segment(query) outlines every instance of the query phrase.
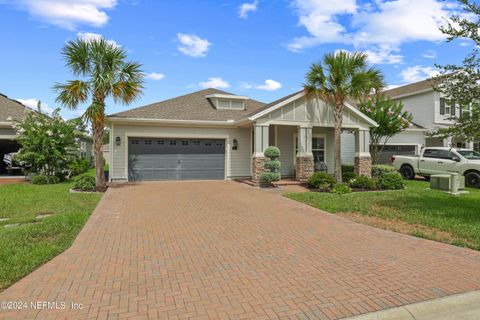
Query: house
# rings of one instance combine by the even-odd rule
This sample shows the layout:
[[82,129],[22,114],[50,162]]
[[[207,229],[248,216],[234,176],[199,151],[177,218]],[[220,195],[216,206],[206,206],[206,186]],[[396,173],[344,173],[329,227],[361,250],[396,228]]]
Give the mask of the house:
[[[302,182],[309,177],[315,169],[323,169],[333,174],[334,138],[333,134],[334,120],[332,107],[321,101],[306,97],[304,91],[299,91],[268,104],[216,89],[208,89],[111,115],[107,118],[110,125],[110,181],[207,179],[222,179],[251,178],[258,183],[264,163],[263,151],[270,145],[276,145],[281,151],[281,172],[283,177],[294,177]],[[376,123],[350,105],[346,103],[343,118],[343,129],[353,133],[354,139],[350,152],[355,155],[356,172],[370,175],[369,131]]]
[[[429,136],[428,134],[438,129],[453,125],[453,121],[448,119],[452,116],[459,115],[463,112],[468,112],[468,107],[462,107],[457,104],[452,104],[443,97],[441,93],[434,91],[431,82],[427,80],[423,80],[418,82],[398,87],[383,92],[393,100],[402,102],[405,109],[411,112],[413,116],[413,121],[410,127],[403,132],[394,136],[388,141],[386,146],[379,158],[379,163],[389,163],[389,158],[393,155],[413,155],[418,154],[422,147],[431,147],[448,146],[474,149],[480,152],[480,146],[479,142],[471,142],[457,141],[450,139],[444,139]],[[354,163],[354,156],[350,150],[354,142],[353,136],[345,132],[342,136],[342,163]]]
[[13,125],[13,121],[18,120],[22,120],[25,116],[26,113],[32,110],[17,101],[9,98],[6,95],[0,94],[0,174],[6,173],[7,164],[3,161],[5,153],[6,154],[18,152],[20,147],[15,138],[16,134]]
[[108,144],[104,144],[102,147],[102,152],[105,163],[110,163],[110,145]]

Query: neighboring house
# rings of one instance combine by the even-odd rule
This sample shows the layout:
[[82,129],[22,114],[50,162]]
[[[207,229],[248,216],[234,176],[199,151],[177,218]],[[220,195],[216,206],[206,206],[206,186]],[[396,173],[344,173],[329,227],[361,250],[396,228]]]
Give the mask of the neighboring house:
[[5,154],[18,152],[20,147],[15,138],[16,133],[12,125],[14,120],[22,120],[25,116],[26,113],[32,111],[30,109],[19,102],[11,99],[0,93],[0,174],[6,173],[6,164],[3,160]]
[[81,158],[84,158],[89,160],[92,161],[94,157],[93,146],[93,138],[85,134],[81,134],[78,140],[77,145],[76,155]]
[[[179,97],[118,113],[109,116],[110,132],[110,180],[115,181],[206,179],[230,179],[251,177],[253,181],[258,181],[264,165],[263,151],[270,145],[277,145],[281,151],[281,172],[283,177],[294,177],[298,180],[305,180],[313,173],[314,169],[324,169],[333,174],[333,155],[334,151],[333,130],[334,122],[333,109],[322,101],[306,98],[302,90],[268,104],[215,89],[207,89]],[[355,133],[355,142],[351,147],[356,156],[356,170],[361,174],[370,174],[369,129],[377,123],[346,103],[343,118],[343,128]]]
[[[469,111],[468,107],[463,108],[457,104],[452,104],[441,96],[440,92],[435,92],[429,80],[425,80],[385,91],[385,94],[394,100],[401,101],[405,109],[411,112],[413,116],[413,121],[410,127],[403,132],[393,137],[388,141],[383,153],[379,157],[381,163],[388,163],[391,155],[413,155],[418,154],[422,147],[430,147],[449,146],[475,149],[479,151],[480,147],[478,142],[472,142],[468,143],[454,140],[428,136],[428,132],[433,132],[439,128],[446,127],[453,125],[453,121],[447,118]],[[342,161],[345,163],[353,163],[354,159],[354,155],[350,152],[353,141],[353,136],[346,133],[342,135]]]

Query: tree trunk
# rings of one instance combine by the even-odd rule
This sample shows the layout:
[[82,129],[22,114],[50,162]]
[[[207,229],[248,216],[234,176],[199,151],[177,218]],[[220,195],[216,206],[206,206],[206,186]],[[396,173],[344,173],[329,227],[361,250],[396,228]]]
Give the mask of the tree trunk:
[[92,120],[93,141],[94,145],[94,155],[96,175],[96,191],[103,192],[106,190],[106,184],[104,172],[104,163],[102,150],[103,146],[104,119],[100,116],[93,119]]
[[338,183],[342,183],[341,153],[341,131],[343,116],[342,117],[343,109],[343,102],[339,101],[335,102],[334,116],[335,120],[334,129],[334,170],[335,178]]

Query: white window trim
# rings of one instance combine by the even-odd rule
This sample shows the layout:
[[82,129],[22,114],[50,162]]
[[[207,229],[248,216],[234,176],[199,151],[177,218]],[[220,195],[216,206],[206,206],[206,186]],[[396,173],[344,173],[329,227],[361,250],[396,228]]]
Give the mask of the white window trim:
[[[312,134],[312,155],[314,150],[313,147],[313,138],[323,138],[324,140],[324,157],[325,161],[324,162],[326,165],[327,161],[327,134],[320,133],[314,134],[316,133]],[[294,133],[293,138],[293,162],[294,166],[296,163],[297,151],[297,143],[298,133]],[[319,150],[321,149],[317,149],[315,150]]]
[[[233,106],[232,102],[235,101],[236,103],[235,99],[231,99],[219,98],[221,99],[216,99],[216,103],[215,104],[217,109],[220,110],[245,110],[245,102],[241,100],[238,100],[238,102],[240,102],[242,106],[241,108],[233,107]],[[220,101],[224,102],[228,102],[230,107],[226,108],[222,107],[220,107]]]

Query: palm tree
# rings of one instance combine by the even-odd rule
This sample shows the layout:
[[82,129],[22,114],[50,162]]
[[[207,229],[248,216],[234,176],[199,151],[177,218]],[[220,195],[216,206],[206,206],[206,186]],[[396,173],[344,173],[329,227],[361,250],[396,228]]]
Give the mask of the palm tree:
[[105,191],[106,185],[103,169],[103,160],[102,151],[105,122],[105,103],[107,98],[113,98],[114,102],[118,102],[127,105],[139,98],[142,92],[144,75],[141,70],[141,64],[134,62],[126,61],[127,53],[123,48],[102,38],[93,40],[76,39],[68,42],[64,47],[62,53],[66,61],[66,65],[76,77],[81,77],[82,79],[69,81],[65,84],[55,84],[54,89],[58,94],[56,101],[63,106],[74,110],[81,104],[91,102],[82,117],[91,123],[93,136],[96,174],[96,191]]
[[343,113],[343,108],[345,100],[359,100],[381,89],[384,85],[384,78],[381,72],[377,69],[373,67],[369,67],[367,63],[367,56],[365,53],[357,52],[352,53],[343,51],[339,51],[324,55],[322,61],[311,65],[309,71],[306,75],[306,82],[303,87],[309,97],[314,96],[317,100],[321,99],[334,106],[334,117],[335,121],[334,132],[334,166],[335,178],[338,182],[342,182],[341,159],[341,146],[340,142]]

